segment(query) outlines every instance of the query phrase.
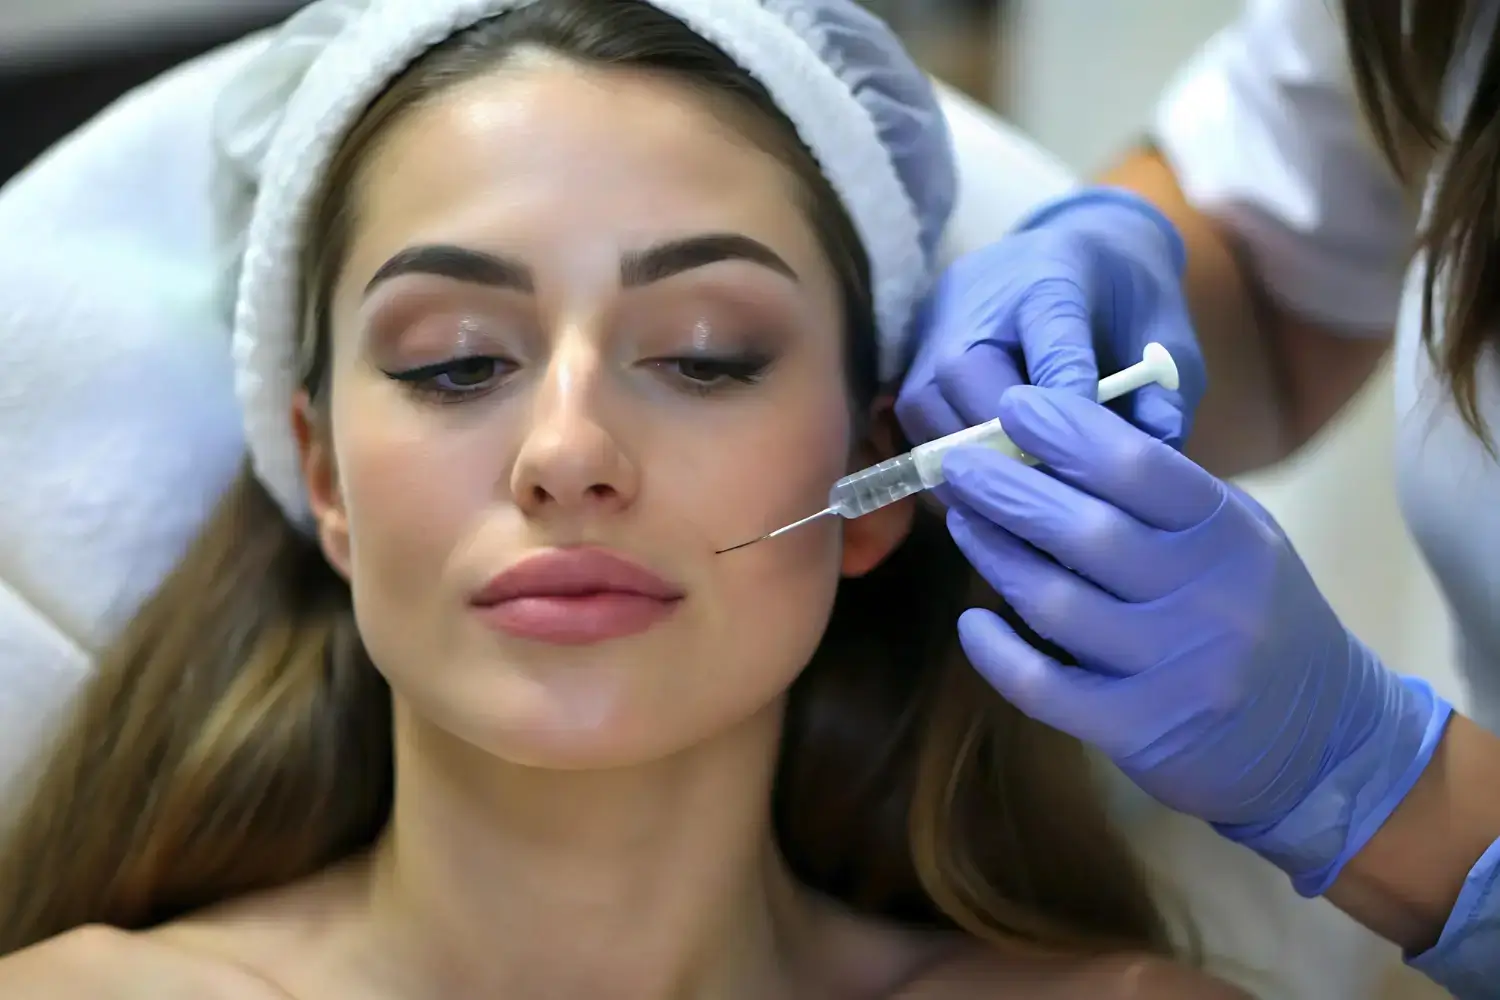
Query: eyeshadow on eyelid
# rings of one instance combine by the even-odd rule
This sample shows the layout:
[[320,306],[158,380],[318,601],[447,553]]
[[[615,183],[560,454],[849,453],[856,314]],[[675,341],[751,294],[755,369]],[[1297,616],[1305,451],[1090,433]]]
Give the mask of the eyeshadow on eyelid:
[[794,331],[785,328],[786,323],[740,318],[733,321],[695,320],[679,320],[669,318],[661,322],[649,323],[644,327],[632,324],[633,332],[626,334],[644,351],[687,351],[704,353],[765,352],[780,353],[795,336]]
[[505,347],[504,339],[473,318],[414,315],[373,316],[366,326],[366,350],[384,362],[403,363],[414,360],[418,363],[439,360],[461,353],[491,353]]

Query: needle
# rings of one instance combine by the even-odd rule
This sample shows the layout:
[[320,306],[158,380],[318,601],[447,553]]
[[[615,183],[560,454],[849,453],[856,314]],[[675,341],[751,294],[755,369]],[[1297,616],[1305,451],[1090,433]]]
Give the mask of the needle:
[[835,508],[831,507],[762,536],[723,550],[719,550],[716,554],[723,554],[747,547],[761,541],[773,539],[822,518],[839,513]]

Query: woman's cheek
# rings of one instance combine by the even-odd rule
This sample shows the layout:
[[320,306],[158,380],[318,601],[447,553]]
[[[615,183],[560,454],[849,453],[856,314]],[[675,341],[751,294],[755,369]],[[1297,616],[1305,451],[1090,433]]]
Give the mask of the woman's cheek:
[[[848,471],[849,442],[846,418],[841,414],[809,413],[800,418],[785,410],[770,415],[759,425],[732,440],[715,441],[701,454],[695,479],[699,519],[714,552],[742,544],[826,508],[830,487]],[[722,560],[740,556],[759,556],[799,551],[806,557],[828,548],[812,542],[831,533],[817,529],[829,526],[820,521],[792,534],[717,557]]]

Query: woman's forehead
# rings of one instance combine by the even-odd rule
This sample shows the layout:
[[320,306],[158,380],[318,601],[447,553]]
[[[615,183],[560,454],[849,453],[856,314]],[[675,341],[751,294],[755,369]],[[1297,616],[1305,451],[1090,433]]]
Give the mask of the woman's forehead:
[[724,101],[705,100],[702,90],[658,74],[587,67],[555,60],[535,65],[511,66],[458,86],[407,115],[374,150],[360,177],[358,225],[348,270],[351,278],[368,277],[392,254],[413,243],[463,243],[481,246],[498,237],[510,253],[542,252],[563,245],[616,258],[664,239],[702,232],[740,232],[774,248],[800,270],[819,270],[818,242],[803,213],[795,175],[775,155],[759,147],[724,112]]

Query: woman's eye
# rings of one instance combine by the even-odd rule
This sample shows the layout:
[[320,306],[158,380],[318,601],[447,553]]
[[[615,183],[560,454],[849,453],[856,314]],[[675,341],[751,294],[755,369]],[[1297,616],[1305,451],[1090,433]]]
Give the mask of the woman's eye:
[[388,377],[408,385],[416,392],[442,399],[451,400],[474,396],[492,388],[515,368],[514,364],[503,359],[485,356],[473,356],[399,372],[387,372]]
[[688,356],[660,359],[655,362],[657,366],[674,374],[678,380],[694,391],[705,392],[735,384],[746,385],[759,382],[772,360],[766,355],[747,355],[740,357],[720,357]]
[[475,389],[495,377],[497,366],[496,359],[481,357],[464,359],[453,363],[435,377],[434,381],[448,383],[442,387],[461,391]]

